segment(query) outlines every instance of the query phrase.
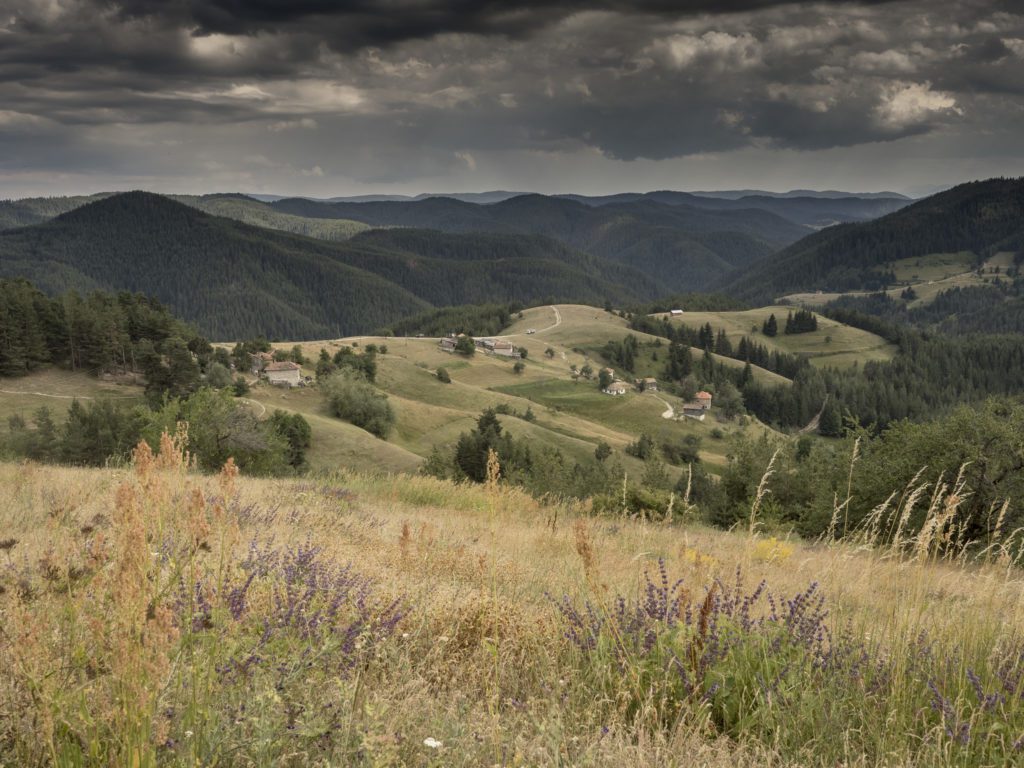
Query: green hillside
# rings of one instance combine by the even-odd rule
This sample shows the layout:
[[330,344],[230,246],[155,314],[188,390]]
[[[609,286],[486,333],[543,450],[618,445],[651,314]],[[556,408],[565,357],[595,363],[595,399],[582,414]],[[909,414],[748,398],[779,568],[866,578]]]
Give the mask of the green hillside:
[[1024,249],[1024,179],[992,179],[987,181],[964,184],[920,201],[880,219],[865,223],[840,225],[821,231],[753,264],[719,285],[728,292],[753,301],[769,301],[775,297],[805,291],[826,291],[874,290],[898,282],[894,269],[901,263],[937,254],[968,252],[974,256],[974,266],[1002,251],[1016,252]]
[[59,215],[108,196],[113,193],[100,193],[95,195],[40,198],[30,198],[0,201],[0,230],[17,228],[45,222]]
[[890,360],[896,352],[896,346],[873,333],[837,322],[817,315],[818,329],[812,332],[793,334],[778,333],[774,338],[764,335],[761,329],[766,320],[774,313],[780,328],[793,307],[781,306],[768,306],[751,310],[728,312],[687,311],[681,316],[659,315],[670,318],[671,322],[697,329],[709,323],[715,331],[722,329],[734,346],[745,336],[772,350],[808,358],[815,366],[844,368],[869,362]]
[[297,338],[326,337],[367,331],[436,306],[491,302],[533,303],[552,300],[629,303],[655,295],[657,284],[631,269],[568,248],[548,237],[453,235],[436,232],[367,233],[345,242],[328,242],[255,227],[202,212],[163,197],[146,193],[125,193],[84,206],[44,224],[0,233],[0,277],[27,277],[46,292],[99,289],[139,291],[158,298],[212,338],[240,338],[257,335]]
[[98,288],[146,293],[169,306],[176,315],[196,324],[212,338],[238,338],[264,333],[270,335],[321,336],[357,331],[426,309],[429,304],[388,281],[342,262],[327,243],[251,227],[223,218],[213,217],[163,197],[146,193],[124,193],[84,206],[41,225],[0,233],[0,276],[27,278],[47,293]]

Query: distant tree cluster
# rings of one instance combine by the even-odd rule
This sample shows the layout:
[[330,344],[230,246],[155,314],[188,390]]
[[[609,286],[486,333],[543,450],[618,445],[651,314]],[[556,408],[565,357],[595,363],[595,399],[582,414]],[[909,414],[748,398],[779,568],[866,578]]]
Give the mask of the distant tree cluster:
[[804,309],[800,309],[795,312],[789,312],[785,323],[784,330],[784,334],[799,334],[818,331],[818,320],[814,313]]
[[636,357],[639,351],[639,341],[634,334],[629,334],[620,341],[609,340],[601,350],[602,356],[614,365],[630,373],[634,372]]
[[433,310],[393,323],[387,327],[381,335],[442,337],[452,333],[464,333],[473,337],[498,335],[502,330],[510,325],[513,315],[522,308],[517,304],[480,304],[454,306]]
[[308,469],[305,454],[311,443],[311,428],[301,415],[277,411],[267,420],[259,421],[248,407],[234,399],[229,391],[203,387],[185,398],[169,398],[158,408],[118,405],[106,399],[90,403],[73,400],[63,423],[58,425],[48,407],[39,408],[29,422],[17,415],[9,419],[8,431],[0,444],[5,455],[82,466],[100,466],[125,460],[141,439],[157,449],[162,431],[174,434],[181,422],[188,423],[188,448],[202,470],[216,471],[231,457],[246,474],[273,475],[299,473]]
[[363,373],[351,368],[343,368],[326,377],[319,386],[333,416],[349,422],[382,439],[386,439],[395,422],[395,415],[386,396],[375,388]]
[[377,360],[378,346],[370,344],[366,347],[362,353],[357,353],[353,347],[341,346],[332,357],[324,347],[320,351],[316,366],[316,376],[318,380],[326,379],[340,371],[356,372],[371,383],[375,382],[378,368]]

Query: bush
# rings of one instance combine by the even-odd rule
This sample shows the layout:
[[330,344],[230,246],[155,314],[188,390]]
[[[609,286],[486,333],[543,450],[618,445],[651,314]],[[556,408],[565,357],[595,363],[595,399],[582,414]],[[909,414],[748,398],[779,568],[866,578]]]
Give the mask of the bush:
[[450,384],[451,380],[450,376],[447,370],[443,367],[439,367],[436,371],[436,378],[443,383]]
[[327,378],[322,385],[323,394],[333,416],[340,418],[366,430],[378,437],[386,439],[395,421],[395,416],[386,396],[379,392],[358,372],[343,369]]
[[525,368],[525,364],[521,361],[517,361],[513,366],[513,372],[516,374],[521,374]]
[[231,374],[227,367],[218,362],[212,362],[208,367],[206,373],[206,378],[208,385],[216,389],[221,389],[229,387],[233,384]]

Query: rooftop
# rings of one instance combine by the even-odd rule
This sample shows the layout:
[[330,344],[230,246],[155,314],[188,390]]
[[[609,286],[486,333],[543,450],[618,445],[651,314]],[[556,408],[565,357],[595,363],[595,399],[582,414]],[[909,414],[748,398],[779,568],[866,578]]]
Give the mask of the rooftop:
[[273,362],[268,364],[264,369],[269,372],[280,371],[300,370],[302,366],[290,361],[282,361],[278,362]]

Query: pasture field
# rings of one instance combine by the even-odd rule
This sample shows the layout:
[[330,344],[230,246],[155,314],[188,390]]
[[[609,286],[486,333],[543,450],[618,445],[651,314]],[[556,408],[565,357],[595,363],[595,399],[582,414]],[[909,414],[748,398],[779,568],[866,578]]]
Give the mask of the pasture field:
[[956,492],[925,493],[919,511],[939,526],[899,550],[876,550],[869,529],[845,542],[804,543],[759,530],[756,503],[743,530],[730,533],[704,528],[680,505],[673,521],[592,516],[585,505],[550,506],[502,485],[465,486],[423,477],[378,477],[349,471],[296,480],[264,480],[190,473],[180,445],[166,438],[159,453],[138,452],[133,466],[103,471],[2,463],[0,481],[7,502],[0,509],[0,761],[5,765],[510,766],[990,766],[1014,764],[1024,728],[1022,634],[1024,623],[1024,581],[1004,550],[994,546],[979,562],[937,556],[935,548],[958,504]]
[[[670,407],[677,416],[683,403],[670,395],[630,393],[617,399],[598,392],[596,379],[572,381],[571,367],[589,364],[596,370],[605,364],[598,352],[605,343],[633,333],[641,340],[635,376],[660,375],[667,350],[665,340],[630,330],[625,319],[599,309],[577,305],[557,305],[527,309],[502,335],[528,351],[522,372],[515,373],[512,360],[479,353],[467,358],[441,351],[435,338],[357,337],[298,343],[308,361],[302,373],[312,377],[321,348],[332,354],[344,346],[360,351],[372,343],[387,350],[378,356],[377,385],[385,392],[396,415],[396,425],[387,441],[331,416],[316,386],[286,390],[255,383],[245,399],[260,418],[276,409],[303,414],[313,427],[313,441],[306,457],[315,470],[351,469],[372,473],[414,472],[436,445],[452,446],[486,408],[507,408],[511,413],[500,418],[514,436],[528,438],[533,445],[557,448],[574,461],[588,458],[600,442],[608,442],[630,474],[642,474],[643,464],[622,451],[644,431],[659,440],[678,440],[692,433],[703,437],[702,455],[712,472],[725,465],[733,447],[733,436],[767,429],[753,421],[746,427],[716,419],[714,410],[704,423],[661,417]],[[52,369],[3,382],[8,392],[0,392],[0,418],[18,414],[28,419],[40,405],[49,405],[59,419],[73,398],[115,397],[128,403],[141,402],[142,388],[101,381],[86,375]],[[831,362],[883,358],[888,350],[875,348],[877,337],[821,319],[822,332],[776,339],[779,349],[810,354]],[[684,323],[710,322],[737,338],[773,310],[778,314],[786,309],[778,307],[744,313],[687,313]],[[757,367],[753,375],[766,384],[784,384],[787,379]],[[433,373],[441,366],[447,369],[453,382],[444,385]],[[715,356],[726,365],[740,367],[742,362]],[[535,418],[532,422],[520,418],[529,409]],[[276,348],[291,349],[293,342],[276,344]],[[831,334],[833,340],[825,345],[824,335]]]
[[[898,298],[907,286],[912,287],[918,296],[907,304],[911,307],[920,306],[931,302],[941,292],[955,288],[981,286],[990,284],[1012,266],[1014,254],[1010,252],[1000,252],[985,260],[981,265],[979,274],[977,269],[978,257],[970,252],[961,252],[913,257],[893,262],[891,266],[900,284],[885,291],[891,298]],[[872,292],[850,291],[841,293],[830,292],[794,293],[781,298],[795,305],[814,307],[823,305],[843,296],[863,296]]]
[[[387,394],[398,419],[387,443],[349,425],[337,430],[315,388],[284,391],[262,385],[254,387],[248,398],[268,409],[278,408],[317,418],[309,460],[316,469],[337,469],[340,465],[368,471],[406,471],[429,454],[435,445],[450,445],[473,426],[483,409],[504,406],[522,415],[529,407],[537,418],[532,424],[514,416],[502,416],[503,425],[516,437],[528,437],[533,445],[555,447],[574,460],[590,457],[600,441],[610,444],[629,473],[642,474],[643,464],[621,451],[643,431],[672,440],[694,433],[706,436],[717,427],[730,435],[740,428],[727,423],[719,424],[713,415],[703,424],[661,418],[671,400],[677,413],[682,401],[664,394],[658,399],[633,393],[617,400],[599,392],[596,380],[572,382],[570,366],[590,364],[595,370],[604,365],[597,352],[608,340],[620,340],[632,332],[644,343],[665,345],[664,339],[632,331],[624,319],[597,308],[580,305],[555,305],[526,309],[501,336],[528,350],[522,373],[513,372],[513,360],[479,353],[467,358],[442,351],[433,338],[391,338],[367,336],[298,343],[307,359],[315,362],[322,348],[332,354],[344,345],[360,351],[371,343],[388,351],[378,356],[377,385]],[[712,470],[724,465],[731,446],[728,440],[705,440],[702,455]],[[653,359],[665,347],[643,346],[637,360],[637,375],[659,375],[664,362]],[[753,374],[764,383],[787,383],[785,378],[756,367]],[[440,383],[433,372],[442,366],[450,373],[452,384]],[[741,367],[742,362],[714,356],[727,365]],[[284,342],[275,346],[289,350],[295,344]],[[303,373],[313,374],[310,362]]]
[[41,407],[48,407],[57,420],[61,420],[75,398],[86,400],[107,398],[127,403],[141,403],[143,399],[143,387],[99,379],[80,372],[73,372],[52,368],[37,372],[25,377],[0,379],[0,420],[4,421],[13,416],[19,416],[27,421],[31,420],[32,414]]
[[[777,305],[742,311],[722,312],[686,312],[681,316],[668,316],[672,321],[695,329],[709,322],[715,330],[722,328],[734,346],[745,335],[769,349],[808,357],[813,365],[841,368],[870,361],[883,361],[891,359],[896,351],[896,347],[875,334],[842,324],[818,315],[818,331],[788,335],[783,333],[786,316],[795,309],[790,306]],[[771,314],[775,315],[779,328],[777,337],[768,337],[761,332],[762,326]]]

